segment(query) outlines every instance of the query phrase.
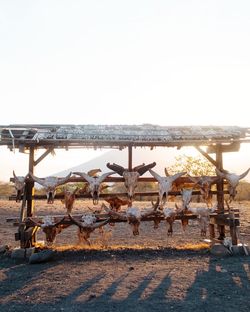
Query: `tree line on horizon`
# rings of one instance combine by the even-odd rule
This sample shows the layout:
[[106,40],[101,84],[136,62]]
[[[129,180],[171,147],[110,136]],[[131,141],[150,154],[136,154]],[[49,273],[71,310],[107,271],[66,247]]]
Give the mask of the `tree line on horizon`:
[[[180,155],[182,156],[177,156],[174,165],[167,168],[169,174],[172,175],[176,173],[184,171],[193,176],[215,176],[215,167],[208,160],[203,157],[195,157],[184,155]],[[240,201],[245,200],[250,200],[250,183],[244,180],[239,183],[237,189],[237,193],[236,200]],[[14,184],[6,182],[0,182],[0,197],[5,197],[7,198],[15,193]],[[139,182],[136,191],[139,192],[152,192],[158,190],[157,186],[157,182]],[[126,193],[126,189],[123,183],[108,184],[106,189],[104,189],[103,193]],[[71,183],[71,186],[78,186],[80,193],[83,189],[86,184],[85,182],[79,182],[75,183]],[[35,189],[35,194],[45,194],[43,188]],[[63,186],[59,188],[58,193],[63,192]]]

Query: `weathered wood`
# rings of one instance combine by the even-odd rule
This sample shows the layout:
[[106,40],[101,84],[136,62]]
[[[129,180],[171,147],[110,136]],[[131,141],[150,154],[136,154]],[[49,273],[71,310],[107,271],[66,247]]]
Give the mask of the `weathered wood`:
[[209,230],[210,238],[211,240],[215,238],[215,228],[214,224],[211,224],[210,222],[209,226]]
[[232,226],[234,224],[239,227],[240,223],[238,218],[233,221],[233,220],[222,214],[220,215],[216,215],[210,216],[210,223],[215,225],[222,226]]
[[232,225],[231,227],[230,225],[230,233],[232,241],[233,246],[234,245],[237,245],[238,243],[237,232],[236,225]]
[[[228,152],[238,152],[240,148],[240,143],[241,142],[238,141],[234,142],[230,144],[226,144],[222,145],[222,151],[223,153]],[[211,145],[207,147],[207,153],[216,153],[216,145]]]
[[195,146],[196,149],[210,162],[211,162],[216,168],[218,164],[217,163],[212,157],[198,146]]
[[133,146],[131,144],[129,145],[128,146],[128,170],[131,171],[132,171],[133,166],[132,161],[132,150]]
[[53,147],[49,147],[38,159],[34,161],[34,166],[35,166],[39,163],[48,155],[52,152],[53,152],[54,148]]
[[[145,199],[145,198],[156,197],[159,195],[158,191],[150,192],[141,192],[135,193],[134,198],[134,199],[139,201]],[[125,198],[123,197],[127,198],[127,193],[104,193],[99,195],[99,198],[102,199],[118,196],[117,197]],[[47,198],[45,194],[44,195],[40,194],[35,195],[31,198],[38,200],[44,200]],[[81,199],[79,198],[91,199],[91,195],[89,194],[76,194],[76,198]],[[181,196],[181,194],[178,190],[173,192],[171,191],[167,194],[170,196]],[[64,198],[64,194],[60,193],[62,194],[56,194],[54,198],[60,200]],[[192,195],[201,195],[200,191],[193,191]],[[16,197],[17,196],[13,195],[9,197],[9,200],[16,200]],[[218,191],[211,191],[211,194],[216,195]],[[224,194],[228,194],[228,191],[224,191]]]
[[[33,215],[34,201],[33,202],[34,188],[34,182],[29,179],[26,183],[26,188],[27,212],[27,216],[30,217]],[[30,171],[33,175],[34,169],[34,147],[30,147],[29,160],[29,173]]]

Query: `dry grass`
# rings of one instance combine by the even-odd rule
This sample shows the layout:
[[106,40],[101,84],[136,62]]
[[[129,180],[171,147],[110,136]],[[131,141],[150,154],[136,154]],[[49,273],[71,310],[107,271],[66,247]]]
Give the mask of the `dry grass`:
[[210,248],[210,244],[205,242],[200,242],[196,244],[188,243],[178,246],[176,246],[176,249],[179,250],[190,250],[192,251],[205,250]]

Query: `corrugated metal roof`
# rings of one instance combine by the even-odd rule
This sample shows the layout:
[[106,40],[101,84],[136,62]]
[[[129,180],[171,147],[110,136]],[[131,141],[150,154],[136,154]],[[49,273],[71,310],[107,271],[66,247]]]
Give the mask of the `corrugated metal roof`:
[[131,144],[141,146],[167,146],[190,145],[197,143],[203,143],[210,144],[217,141],[228,142],[236,140],[245,139],[249,137],[249,129],[235,126],[194,126],[172,127],[147,124],[140,125],[18,125],[0,126],[0,145],[28,146],[32,145],[37,147],[53,145],[58,146],[96,146],[113,147]]

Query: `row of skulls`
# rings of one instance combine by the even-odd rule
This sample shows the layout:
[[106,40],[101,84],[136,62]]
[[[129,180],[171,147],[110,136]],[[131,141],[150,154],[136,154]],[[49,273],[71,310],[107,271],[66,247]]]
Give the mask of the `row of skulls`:
[[[25,176],[17,176],[13,170],[15,188],[17,192],[16,199],[19,202],[24,191],[25,183],[27,179],[31,179],[44,187],[46,192],[48,203],[53,203],[57,187],[68,182],[72,174],[80,175],[85,181],[87,181],[90,193],[93,199],[93,203],[97,205],[101,189],[101,184],[107,177],[116,173],[123,177],[125,186],[127,190],[128,199],[132,201],[139,177],[148,171],[149,171],[154,178],[158,181],[159,193],[159,203],[162,207],[166,202],[168,194],[172,187],[174,181],[186,174],[186,172],[182,172],[172,175],[167,174],[169,173],[165,169],[165,176],[160,175],[151,169],[157,164],[154,162],[147,165],[144,164],[134,167],[131,171],[121,166],[114,163],[112,164],[108,163],[107,167],[114,171],[107,172],[98,177],[97,174],[101,169],[95,169],[91,170],[87,173],[83,172],[70,172],[66,177],[60,178],[51,176],[44,178],[39,178],[30,173]],[[188,176],[191,182],[198,186],[206,203],[209,197],[212,184],[216,183],[219,179],[223,179],[227,180],[229,187],[230,201],[234,199],[236,195],[236,188],[240,180],[244,178],[249,173],[250,168],[243,173],[239,175],[223,170],[219,170],[216,168],[217,177],[208,176],[194,177]]]
[[[182,213],[185,209],[199,216],[201,227],[201,234],[205,237],[208,216],[213,210],[202,208],[190,208],[189,203],[191,199],[192,190],[183,189],[182,194],[183,204],[181,208],[175,207],[178,209],[168,208],[163,208],[167,198],[168,193],[171,189],[174,181],[185,174],[185,171],[171,176],[165,169],[165,176],[161,176],[151,169],[155,166],[155,162],[145,166],[144,164],[136,167],[131,171],[119,165],[107,163],[107,167],[114,170],[111,172],[105,173],[98,177],[96,174],[101,170],[97,169],[92,170],[87,173],[81,172],[73,172],[73,174],[79,175],[87,181],[95,205],[99,197],[101,183],[109,176],[116,173],[124,177],[125,184],[128,194],[128,200],[125,204],[129,205],[125,215],[117,211],[108,208],[104,206],[111,218],[117,218],[128,222],[132,226],[134,235],[139,235],[139,227],[141,219],[151,215],[154,216],[155,229],[163,216],[169,224],[168,235],[172,235],[173,230],[172,225],[178,213]],[[148,170],[158,182],[159,186],[159,194],[158,201],[152,211],[152,209],[142,213],[140,210],[132,205],[132,200],[139,176],[143,174]],[[240,179],[244,178],[248,174],[250,169],[240,175],[217,170],[217,177],[201,176],[203,177],[193,177],[189,176],[189,178],[194,184],[199,186],[201,192],[206,202],[206,196],[208,196],[212,185],[222,178],[227,180],[229,184],[229,191],[231,199],[235,197],[237,185]],[[21,186],[24,187],[26,179],[31,179],[45,187],[47,194],[48,202],[53,203],[56,187],[69,181],[71,173],[63,178],[49,177],[42,179],[30,174],[25,177],[17,177],[13,171],[17,191],[21,194]],[[79,231],[78,236],[89,244],[88,240],[90,233],[108,223],[109,219],[97,223],[94,221],[89,224],[89,220],[77,221],[71,215],[71,207],[66,205],[69,218],[79,227]],[[34,225],[42,227],[46,235],[47,242],[53,242],[56,236],[61,230],[70,225],[65,225],[62,220],[56,223],[50,222],[43,222],[40,224],[33,221]],[[67,197],[67,193],[65,191],[65,201]],[[76,188],[74,194],[70,194],[74,196],[77,189]]]

